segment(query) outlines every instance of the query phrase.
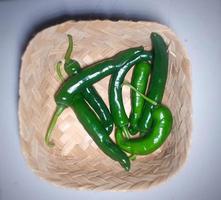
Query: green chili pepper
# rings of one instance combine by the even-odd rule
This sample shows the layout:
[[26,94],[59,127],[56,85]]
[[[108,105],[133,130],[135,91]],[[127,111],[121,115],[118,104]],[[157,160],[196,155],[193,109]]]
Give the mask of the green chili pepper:
[[[168,57],[167,46],[164,41],[162,37],[159,34],[155,33],[151,33],[151,37],[153,52],[153,65],[151,77],[150,82],[150,86],[148,90],[147,95],[149,98],[160,104],[162,100],[165,88],[168,70]],[[151,123],[151,111],[154,107],[155,106],[145,101],[144,106],[142,113],[142,117],[140,119],[138,124],[140,132],[146,132],[150,129]]]
[[125,77],[127,73],[133,66],[133,65],[146,60],[151,60],[152,56],[151,52],[144,51],[137,55],[133,56],[126,64],[111,76],[111,79],[109,85],[109,100],[110,108],[114,121],[115,125],[119,128],[123,129],[124,134],[128,137],[129,137],[128,127],[129,121],[128,117],[127,117],[123,103],[122,94],[122,85]]
[[102,124],[96,115],[91,109],[87,103],[83,100],[83,98],[81,94],[76,94],[72,100],[72,104],[68,105],[72,108],[81,124],[82,124],[84,128],[88,133],[93,140],[104,153],[114,160],[119,162],[122,167],[127,171],[129,171],[130,167],[130,161],[126,154],[114,143],[108,135]]
[[71,77],[63,83],[63,84],[60,88],[55,96],[55,100],[57,105],[61,107],[68,107],[70,103],[71,104],[73,96],[77,93],[81,92],[82,89],[91,85],[105,77],[111,74],[126,64],[130,59],[133,56],[139,55],[143,50],[142,46],[137,48],[131,48],[123,51],[119,53],[113,57],[97,63],[91,66],[84,69],[80,73],[73,77]]
[[128,139],[124,138],[121,128],[116,131],[115,138],[117,143],[120,147],[123,150],[133,155],[146,155],[151,153],[158,149],[165,141],[170,133],[170,132],[172,128],[173,120],[172,115],[170,111],[166,106],[160,105],[161,106],[156,106],[152,111],[152,121],[151,125],[152,125],[150,133],[149,131],[145,136],[138,138],[134,138]]
[[108,134],[112,134],[111,133],[113,129],[113,120],[112,116],[109,111],[105,103],[94,87],[89,87],[91,88],[85,88],[84,92],[83,90],[83,95],[86,100],[88,103],[93,109],[96,113],[100,119],[102,123]]
[[[108,134],[109,134],[112,132],[113,128],[113,120],[111,115],[105,103],[96,90],[93,86],[91,86],[82,90],[82,92],[81,92],[83,96],[87,102],[92,108],[96,113],[102,122],[102,123]],[[70,58],[73,48],[73,40],[71,35],[68,35],[68,44],[69,42],[68,48],[65,55],[65,63],[64,68],[66,73],[70,76],[78,74],[81,70],[80,64],[75,60],[71,59]],[[58,70],[58,74],[62,74],[59,71],[61,70]]]
[[[145,61],[137,64],[134,68],[132,77],[131,81],[131,85],[139,91],[140,93],[145,94],[147,86],[148,80],[150,73],[151,69],[151,65],[147,62]],[[137,92],[131,91],[131,105],[130,122],[130,126],[129,130],[131,135],[135,135],[137,133],[138,129],[138,122],[142,114],[142,112],[144,101],[143,97],[138,94]]]

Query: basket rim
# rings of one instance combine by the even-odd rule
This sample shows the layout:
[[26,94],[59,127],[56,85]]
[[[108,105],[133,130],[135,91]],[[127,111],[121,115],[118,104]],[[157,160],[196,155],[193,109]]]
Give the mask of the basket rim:
[[[51,183],[57,186],[67,188],[71,188],[77,190],[92,190],[90,189],[82,187],[71,187],[62,185],[56,182],[50,181],[45,177],[40,176],[37,171],[33,168],[29,162],[29,160],[26,156],[25,152],[22,146],[22,136],[21,131],[22,133],[21,122],[21,112],[22,108],[21,101],[22,92],[20,87],[22,83],[22,75],[24,68],[25,68],[23,63],[25,58],[25,54],[28,49],[32,44],[34,38],[35,38],[43,31],[45,31],[56,26],[62,25],[68,23],[76,23],[89,22],[116,23],[136,23],[141,24],[143,23],[158,26],[166,29],[175,36],[181,47],[184,54],[185,59],[187,59],[188,63],[189,76],[190,82],[190,93],[192,94],[192,68],[190,60],[186,49],[182,42],[179,39],[175,33],[167,26],[163,24],[157,23],[159,22],[154,22],[142,20],[137,21],[123,20],[114,21],[107,19],[102,20],[98,19],[94,20],[68,20],[64,22],[53,25],[46,28],[37,33],[34,37],[30,39],[24,50],[22,57],[20,66],[19,83],[19,89],[18,106],[18,110],[19,134],[19,138],[21,150],[26,162],[31,169],[38,177]],[[193,112],[192,105],[192,96],[191,96],[189,108],[190,112],[191,110],[190,131],[190,135],[188,147],[186,157],[184,160],[174,172],[164,179],[164,181],[160,183],[161,184],[166,182],[166,181],[172,177],[177,174],[187,161],[188,160],[188,156],[190,151],[192,142],[191,138],[192,128],[192,116]],[[158,186],[159,184],[154,184],[152,185],[151,185],[147,188],[132,188],[128,190],[129,189],[105,189],[105,191],[120,191],[124,192],[129,191],[146,191],[146,190],[155,186]],[[94,188],[93,190],[100,191],[104,191],[104,189],[100,188]]]

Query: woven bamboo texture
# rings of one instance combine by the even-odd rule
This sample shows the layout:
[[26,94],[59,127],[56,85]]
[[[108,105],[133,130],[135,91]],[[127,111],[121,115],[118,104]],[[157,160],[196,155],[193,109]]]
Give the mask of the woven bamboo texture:
[[[47,28],[37,34],[29,43],[23,55],[22,60],[20,76],[19,122],[20,128],[20,143],[23,154],[28,164],[37,175],[46,180],[60,186],[78,189],[126,191],[137,190],[145,190],[151,186],[158,184],[166,180],[178,170],[183,164],[187,157],[188,150],[190,145],[192,120],[191,119],[192,112],[191,97],[191,72],[189,60],[183,47],[173,32],[167,27],[156,23],[146,22],[119,21],[115,22],[106,20],[102,21],[96,20],[94,21],[70,21]],[[113,161],[103,154],[81,126],[71,109],[66,109],[60,118],[53,133],[53,140],[55,143],[55,147],[51,149],[44,144],[44,136],[55,108],[55,104],[53,96],[60,84],[55,72],[55,63],[63,57],[67,47],[67,33],[73,35],[74,43],[74,50],[72,57],[78,60],[82,67],[87,66],[95,62],[111,56],[122,50],[129,48],[143,45],[147,50],[151,49],[150,32],[157,32],[161,34],[169,45],[169,73],[163,103],[169,107],[173,113],[174,121],[173,128],[171,134],[162,147],[151,155],[139,157],[132,164],[131,172],[125,172],[118,163]],[[108,105],[108,94],[107,90],[110,76],[95,84],[95,87]],[[130,92],[126,85],[123,89],[123,94],[125,107],[128,114],[130,111]],[[126,78],[130,82],[131,69]]]

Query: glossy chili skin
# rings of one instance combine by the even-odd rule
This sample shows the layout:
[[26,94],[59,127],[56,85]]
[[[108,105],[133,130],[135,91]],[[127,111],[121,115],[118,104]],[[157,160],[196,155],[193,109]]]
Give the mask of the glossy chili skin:
[[83,94],[77,93],[72,99],[72,103],[68,105],[72,108],[76,115],[79,121],[90,136],[100,149],[107,155],[112,159],[119,162],[122,167],[127,171],[129,171],[130,167],[130,161],[128,157],[111,139],[104,128],[102,124],[96,115],[90,107],[85,101],[82,95]]
[[[151,74],[150,85],[147,93],[147,97],[160,104],[162,100],[165,88],[166,80],[167,80],[168,68],[168,57],[167,46],[165,42],[161,36],[159,34],[155,33],[151,33],[152,48],[153,54],[153,65]],[[144,106],[142,113],[142,117],[140,119],[138,124],[140,132],[148,132],[149,129],[151,124],[151,111],[154,107],[155,106],[149,103],[150,102],[146,102],[145,101]]]
[[119,128],[123,127],[128,126],[129,122],[129,120],[126,113],[123,102],[122,93],[122,85],[125,77],[128,71],[136,64],[142,61],[147,61],[152,59],[152,55],[149,51],[144,51],[139,54],[132,57],[127,63],[111,76],[111,79],[109,85],[109,98],[110,110],[114,120],[115,125]]
[[[145,61],[139,63],[134,67],[131,81],[131,85],[140,92],[140,93],[145,94],[148,82],[149,77],[151,70],[151,65],[149,62]],[[131,91],[131,111],[129,121],[130,121],[130,125],[129,130],[131,135],[135,135],[138,131],[138,123],[141,116],[144,103],[144,98],[142,97],[137,93],[133,91]]]
[[[103,125],[106,130],[106,131],[109,135],[112,131],[113,129],[113,120],[111,115],[105,103],[96,90],[93,86],[91,86],[84,89],[83,89],[81,93],[87,102],[92,108],[96,113],[102,122]],[[64,68],[66,73],[70,76],[78,74],[81,70],[80,64],[75,60],[70,59],[69,61],[65,63]]]
[[[84,94],[86,93],[87,98],[88,92],[86,91],[92,91],[93,93],[93,89],[94,88],[90,87],[84,90],[80,93],[77,93],[77,94],[73,96],[72,103],[68,105],[71,107],[79,121],[90,136],[100,149],[107,155],[112,159],[119,162],[122,167],[127,171],[129,171],[130,167],[130,161],[126,154],[112,141],[108,134],[108,131],[104,129],[104,124],[103,120],[102,123],[97,116],[91,108],[86,102],[84,98]],[[69,59],[68,61],[66,58],[67,62],[65,64],[65,70],[67,74],[73,77],[77,75],[80,71],[81,70],[80,65],[77,61]],[[89,96],[92,98],[94,98],[94,96]],[[94,91],[96,91],[95,88]],[[94,101],[93,104],[94,106]]]
[[138,138],[125,139],[123,136],[122,131],[118,129],[115,135],[116,142],[120,147],[123,150],[133,155],[146,155],[151,153],[158,149],[165,141],[169,135],[172,128],[173,120],[171,112],[167,107],[161,105],[154,108],[152,114],[152,124],[151,131],[146,134],[145,136]]
[[72,99],[75,94],[81,92],[83,88],[87,87],[91,85],[105,77],[111,74],[126,64],[130,59],[133,56],[139,55],[143,51],[143,47],[138,47],[136,48],[132,48],[122,51],[113,57],[97,63],[89,67],[83,69],[80,74],[75,75],[77,76],[71,77],[63,83],[57,92],[55,96],[55,101],[57,105],[67,107],[72,103]]

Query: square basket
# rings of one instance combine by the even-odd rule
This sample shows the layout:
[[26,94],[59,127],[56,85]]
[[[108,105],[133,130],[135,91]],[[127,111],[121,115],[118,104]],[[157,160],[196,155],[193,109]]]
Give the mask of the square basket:
[[[57,185],[67,187],[79,189],[104,190],[119,190],[123,191],[134,190],[143,190],[166,180],[178,170],[183,164],[186,159],[190,144],[192,120],[191,119],[192,112],[191,97],[191,74],[190,63],[186,53],[183,47],[174,33],[167,27],[158,23],[144,22],[96,20],[92,21],[70,21],[47,28],[38,33],[29,43],[23,55],[20,74],[19,105],[20,141],[23,154],[27,162],[34,172],[40,177]],[[126,172],[121,168],[119,164],[103,154],[79,123],[71,109],[66,109],[61,116],[53,133],[53,139],[55,143],[55,147],[51,149],[44,144],[44,137],[51,118],[56,106],[54,99],[54,94],[61,84],[56,75],[54,65],[63,58],[67,47],[67,34],[72,34],[74,41],[74,50],[71,57],[79,61],[82,67],[87,66],[95,62],[112,56],[122,50],[143,45],[146,50],[151,49],[150,32],[158,32],[165,40],[169,47],[169,67],[168,76],[163,103],[171,109],[174,118],[174,122],[171,134],[161,148],[155,152],[147,156],[139,156],[132,164],[130,172]],[[108,94],[107,90],[110,77],[106,77],[94,85],[108,106]],[[128,114],[130,111],[130,92],[128,88],[123,88],[124,104]],[[130,81],[131,73],[131,69],[125,78]]]

